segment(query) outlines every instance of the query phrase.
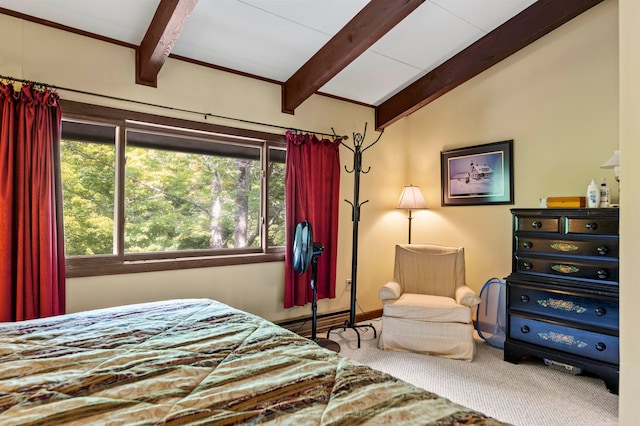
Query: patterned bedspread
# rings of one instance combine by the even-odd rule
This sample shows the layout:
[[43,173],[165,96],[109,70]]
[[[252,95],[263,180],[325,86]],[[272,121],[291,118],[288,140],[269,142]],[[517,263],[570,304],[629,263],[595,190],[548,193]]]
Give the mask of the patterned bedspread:
[[86,425],[93,424],[152,425],[215,424],[359,425],[363,424],[392,425],[498,425],[502,423],[370,368],[352,363],[304,338],[258,317],[211,300],[193,299],[133,305],[30,321],[0,324],[0,425]]

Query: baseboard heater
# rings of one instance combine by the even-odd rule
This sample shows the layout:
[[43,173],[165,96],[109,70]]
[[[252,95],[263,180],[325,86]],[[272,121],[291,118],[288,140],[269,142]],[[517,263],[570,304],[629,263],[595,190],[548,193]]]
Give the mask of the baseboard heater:
[[[343,311],[321,314],[317,314],[317,332],[325,332],[332,326],[341,324],[348,320],[350,311],[348,310],[343,310]],[[294,332],[302,336],[307,337],[311,335],[312,321],[312,316],[311,315],[289,320],[276,323],[278,325]]]
[[[317,315],[317,333],[324,333],[332,327],[342,325],[349,320],[350,310],[344,310],[335,312],[322,314]],[[292,331],[302,336],[308,337],[311,335],[312,321],[312,315],[279,322],[275,324]],[[365,321],[376,318],[378,318],[383,314],[381,309],[356,315],[356,322]]]

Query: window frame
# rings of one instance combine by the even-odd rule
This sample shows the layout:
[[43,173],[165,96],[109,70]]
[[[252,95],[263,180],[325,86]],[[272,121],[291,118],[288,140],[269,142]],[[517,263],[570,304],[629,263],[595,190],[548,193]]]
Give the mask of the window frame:
[[[271,149],[286,150],[286,139],[285,135],[199,122],[66,100],[61,100],[62,118],[80,122],[112,125],[116,126],[116,153],[114,254],[104,254],[88,256],[66,256],[66,274],[68,278],[131,273],[212,267],[280,261],[284,260],[285,246],[268,246],[268,177],[269,154]],[[127,130],[147,132],[161,132],[170,136],[185,136],[198,139],[214,134],[223,142],[238,139],[240,143],[259,147],[261,151],[261,164],[263,184],[261,190],[261,243],[259,248],[195,250],[143,253],[125,253],[123,240],[125,220],[124,201],[124,173],[125,149],[124,138]]]

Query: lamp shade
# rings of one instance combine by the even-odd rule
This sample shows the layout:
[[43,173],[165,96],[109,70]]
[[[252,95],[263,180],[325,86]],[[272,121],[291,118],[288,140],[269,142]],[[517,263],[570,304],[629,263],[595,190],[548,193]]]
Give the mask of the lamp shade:
[[399,209],[407,209],[411,210],[418,209],[426,209],[427,207],[424,199],[419,187],[411,185],[404,187],[399,200],[398,204],[396,208]]
[[620,152],[619,150],[615,150],[612,156],[603,164],[602,164],[601,168],[615,168],[615,167],[620,165]]
[[620,173],[620,152],[619,150],[615,150],[613,154],[605,163],[601,165],[601,168],[608,169],[614,169],[614,173],[617,180],[619,179]]

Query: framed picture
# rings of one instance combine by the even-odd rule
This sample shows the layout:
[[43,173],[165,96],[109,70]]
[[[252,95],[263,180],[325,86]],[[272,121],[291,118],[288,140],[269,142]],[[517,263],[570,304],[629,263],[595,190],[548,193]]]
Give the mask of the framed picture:
[[513,187],[513,140],[503,141],[441,152],[442,206],[476,205],[495,204],[514,204]]

